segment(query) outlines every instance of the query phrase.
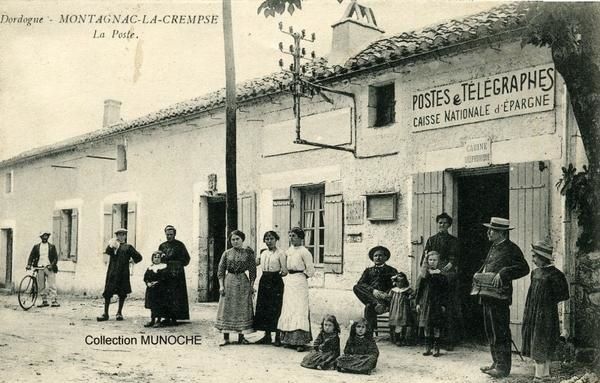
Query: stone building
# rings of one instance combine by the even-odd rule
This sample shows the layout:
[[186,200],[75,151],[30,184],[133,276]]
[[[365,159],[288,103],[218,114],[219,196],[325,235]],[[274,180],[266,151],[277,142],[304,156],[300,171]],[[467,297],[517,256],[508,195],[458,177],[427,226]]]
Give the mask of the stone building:
[[[375,245],[385,245],[393,251],[389,263],[409,274],[413,282],[425,240],[436,231],[435,216],[445,210],[455,218],[451,229],[462,241],[461,262],[465,311],[475,337],[481,337],[482,325],[479,312],[467,295],[471,277],[487,253],[484,223],[492,216],[508,217],[516,228],[510,235],[531,262],[529,250],[531,242],[550,236],[557,252],[557,265],[572,278],[575,233],[563,199],[553,186],[561,177],[561,167],[573,162],[578,167],[586,161],[563,81],[553,66],[549,49],[521,45],[522,18],[513,4],[420,30],[387,37],[375,22],[372,11],[353,2],[333,28],[332,63],[320,58],[307,73],[308,80],[338,91],[302,101],[301,138],[350,150],[343,151],[296,144],[292,97],[280,89],[291,80],[283,71],[238,85],[238,158],[239,228],[248,234],[246,244],[259,250],[263,232],[274,229],[282,235],[281,245],[286,248],[288,228],[301,225],[307,233],[306,245],[313,254],[318,271],[310,281],[312,315],[333,313],[343,320],[361,315],[361,308],[351,288],[369,262],[367,251]],[[163,239],[163,227],[169,223],[178,228],[177,236],[188,246],[193,260],[187,268],[188,288],[195,301],[217,301],[216,263],[225,247],[225,161],[224,90],[171,106],[133,121],[119,122],[120,103],[106,100],[104,127],[95,132],[27,152],[0,163],[4,189],[0,196],[1,281],[9,287],[21,279],[29,250],[40,229],[53,227],[51,241],[59,246],[59,289],[98,296],[103,286],[106,260],[102,253],[113,229],[121,225],[129,229],[129,239],[149,262],[149,256]],[[511,313],[513,333],[518,338],[529,277],[517,280]],[[133,289],[137,295],[143,293],[142,266],[131,266]],[[564,328],[573,331],[568,304],[561,307]]]

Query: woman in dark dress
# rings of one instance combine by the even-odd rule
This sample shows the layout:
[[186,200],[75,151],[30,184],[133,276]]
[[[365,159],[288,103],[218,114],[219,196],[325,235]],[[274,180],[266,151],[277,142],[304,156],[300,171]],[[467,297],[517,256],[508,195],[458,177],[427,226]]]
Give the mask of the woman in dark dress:
[[271,336],[271,332],[275,331],[275,346],[280,346],[280,332],[276,329],[281,312],[283,296],[284,284],[282,277],[287,275],[287,259],[285,253],[276,246],[279,237],[277,233],[273,231],[268,231],[264,234],[263,241],[268,248],[263,250],[255,262],[262,267],[262,275],[259,284],[256,308],[256,313],[254,319],[254,329],[265,331],[264,337],[256,343],[261,344],[271,344],[272,340]]
[[550,363],[553,359],[555,350],[560,336],[558,309],[559,302],[569,299],[569,293],[568,284],[564,274],[551,263],[554,261],[552,245],[544,241],[539,241],[532,245],[532,256],[533,262],[537,267],[531,274],[531,283],[527,296],[525,307],[522,331],[523,343],[523,354],[535,360],[535,380],[541,380],[550,376]]

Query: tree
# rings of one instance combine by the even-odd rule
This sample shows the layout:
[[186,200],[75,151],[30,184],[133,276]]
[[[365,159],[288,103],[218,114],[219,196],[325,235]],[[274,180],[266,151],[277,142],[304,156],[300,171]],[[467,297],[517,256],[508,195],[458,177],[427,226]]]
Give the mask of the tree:
[[226,151],[225,155],[226,167],[226,215],[227,235],[237,228],[237,173],[236,122],[237,103],[236,98],[235,61],[233,43],[232,18],[231,11],[231,0],[223,0],[223,25],[224,41],[225,63],[226,85]]
[[[274,17],[276,13],[279,14],[283,14],[287,10],[290,14],[294,13],[295,9],[302,9],[302,0],[265,0],[259,5],[257,12],[259,14],[262,12],[267,17],[271,16]],[[336,0],[340,3],[344,0]]]

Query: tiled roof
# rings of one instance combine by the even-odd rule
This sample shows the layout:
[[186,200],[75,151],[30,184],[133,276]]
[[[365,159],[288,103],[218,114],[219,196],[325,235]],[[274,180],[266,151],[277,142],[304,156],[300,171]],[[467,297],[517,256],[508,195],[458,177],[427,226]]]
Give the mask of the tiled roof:
[[[519,28],[523,24],[524,14],[518,12],[516,3],[503,5],[459,20],[453,20],[411,32],[405,32],[375,41],[362,51],[347,61],[344,66],[328,67],[325,59],[321,58],[312,63],[306,77],[314,81],[322,81],[341,75],[349,75],[358,70],[364,70],[382,63],[405,60],[417,54],[425,53],[453,45]],[[175,104],[133,120],[116,124],[109,127],[46,146],[33,149],[1,162],[0,167],[53,153],[69,150],[79,145],[130,130],[201,112],[223,107],[225,100],[225,88],[196,98]],[[278,72],[263,77],[246,81],[237,85],[237,100],[243,102],[260,96],[278,93],[290,80],[290,75],[285,72]]]

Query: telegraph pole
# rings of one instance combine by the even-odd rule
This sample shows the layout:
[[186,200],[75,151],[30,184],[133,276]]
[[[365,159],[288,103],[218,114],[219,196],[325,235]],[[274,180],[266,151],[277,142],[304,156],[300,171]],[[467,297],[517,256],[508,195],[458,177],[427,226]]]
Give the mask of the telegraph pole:
[[237,190],[236,131],[236,110],[237,110],[236,97],[235,62],[234,55],[232,25],[231,0],[223,0],[223,25],[224,41],[225,63],[226,87],[226,142],[225,155],[226,177],[226,217],[227,235],[237,228]]

